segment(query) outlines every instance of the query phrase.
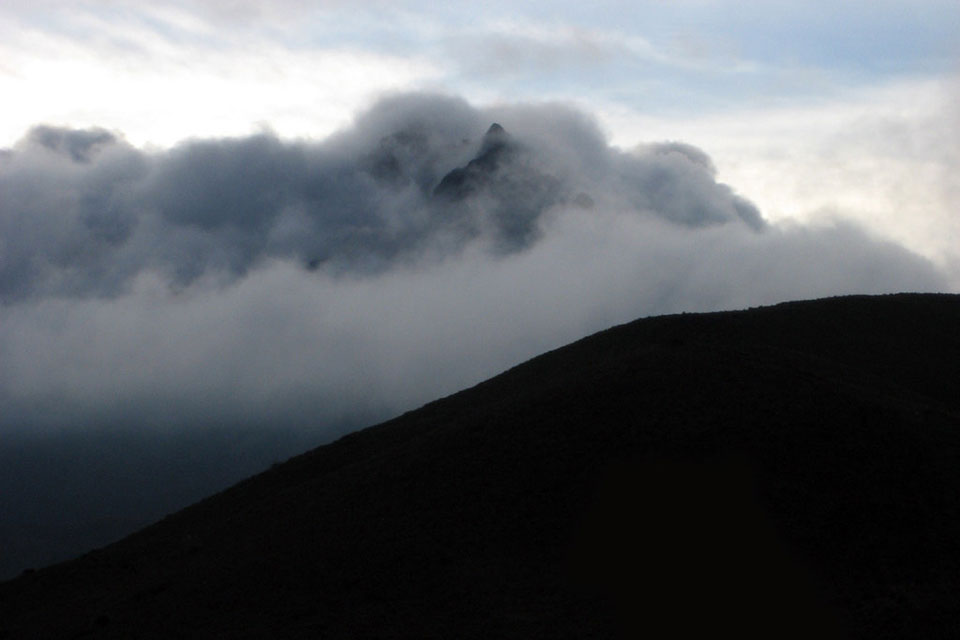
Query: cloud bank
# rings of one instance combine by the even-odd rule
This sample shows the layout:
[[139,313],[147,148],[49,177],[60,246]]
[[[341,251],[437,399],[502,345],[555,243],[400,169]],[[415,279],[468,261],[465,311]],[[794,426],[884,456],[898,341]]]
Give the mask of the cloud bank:
[[322,141],[282,140],[268,132],[243,138],[186,141],[165,152],[137,149],[113,132],[38,126],[0,157],[0,431],[97,427],[168,429],[236,425],[328,428],[332,433],[363,425],[470,384],[551,347],[639,315],[739,307],[818,295],[945,289],[945,280],[932,264],[855,226],[789,227],[769,224],[748,200],[717,180],[709,156],[692,145],[676,142],[649,144],[627,152],[611,146],[590,116],[560,105],[513,105],[482,109],[448,96],[405,94],[384,99],[356,118],[354,125]]

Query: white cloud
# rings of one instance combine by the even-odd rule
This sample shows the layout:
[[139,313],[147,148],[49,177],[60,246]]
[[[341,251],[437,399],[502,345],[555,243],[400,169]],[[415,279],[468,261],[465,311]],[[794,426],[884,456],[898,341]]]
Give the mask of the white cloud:
[[207,42],[209,24],[182,12],[167,10],[161,13],[161,27],[155,26],[153,14],[106,18],[89,12],[73,12],[69,30],[46,31],[35,28],[8,32],[0,45],[0,94],[5,96],[5,116],[0,126],[0,146],[9,146],[37,122],[78,126],[97,126],[123,131],[133,143],[167,146],[186,137],[244,135],[264,123],[282,135],[322,137],[348,123],[351,115],[382,92],[426,84],[437,77],[440,70],[425,58],[379,53],[352,46],[295,48],[269,37],[241,34],[234,39],[215,38]]
[[0,338],[5,360],[0,386],[7,413],[4,424],[50,428],[69,423],[76,428],[99,424],[135,425],[140,428],[179,428],[203,425],[360,426],[473,384],[529,357],[615,323],[648,314],[741,307],[790,299],[845,293],[873,293],[914,287],[930,276],[923,265],[895,249],[865,244],[856,230],[774,231],[772,236],[755,236],[741,229],[692,230],[614,213],[591,218],[574,215],[558,218],[547,239],[531,251],[497,262],[475,251],[454,262],[420,269],[400,269],[377,278],[336,280],[280,262],[254,272],[246,280],[226,289],[202,284],[176,295],[147,273],[129,295],[109,301],[53,299],[7,308]]
[[[733,308],[824,295],[944,289],[942,273],[927,261],[848,224],[815,225],[757,224],[756,211],[726,185],[716,183],[708,157],[689,144],[652,145],[630,155],[608,147],[588,116],[553,105],[515,105],[480,111],[450,96],[408,95],[385,101],[357,119],[356,126],[323,143],[287,143],[270,136],[186,144],[168,152],[144,153],[100,133],[42,129],[0,161],[0,257],[0,354],[0,430],[105,425],[163,428],[207,426],[360,426],[471,384],[549,348],[640,315]],[[509,131],[478,139],[493,120]]]
[[[694,140],[709,153],[717,165],[721,179],[737,186],[772,220],[812,222],[842,219],[855,220],[878,235],[896,239],[911,249],[948,267],[960,258],[960,218],[956,214],[960,183],[955,167],[960,166],[960,126],[954,81],[940,78],[925,78],[894,82],[881,86],[848,90],[836,98],[811,104],[749,109],[738,108],[727,114],[688,118],[650,118],[624,105],[609,105],[600,116],[616,144],[626,147],[652,139]],[[960,286],[960,272],[955,272],[956,286]]]

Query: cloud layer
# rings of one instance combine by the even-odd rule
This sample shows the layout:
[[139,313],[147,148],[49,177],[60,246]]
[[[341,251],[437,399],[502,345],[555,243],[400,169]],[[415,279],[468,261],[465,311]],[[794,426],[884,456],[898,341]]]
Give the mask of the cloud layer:
[[167,151],[141,151],[109,131],[37,127],[0,158],[0,404],[0,429],[43,429],[90,425],[186,428],[201,425],[355,427],[460,388],[550,347],[638,315],[724,308],[831,294],[944,289],[944,280],[931,264],[897,246],[880,242],[854,226],[808,228],[771,226],[751,203],[717,180],[709,156],[691,145],[675,142],[651,144],[626,152],[610,146],[590,116],[558,105],[516,105],[478,110],[458,98],[408,93],[385,99],[358,117],[353,126],[321,142],[282,140],[268,133],[243,138],[187,141]]

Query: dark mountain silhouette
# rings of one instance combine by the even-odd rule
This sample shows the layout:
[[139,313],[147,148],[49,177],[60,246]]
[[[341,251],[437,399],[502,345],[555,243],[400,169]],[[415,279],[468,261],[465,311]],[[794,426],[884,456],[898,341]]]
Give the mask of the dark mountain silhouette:
[[898,295],[828,299],[735,312],[654,317],[617,327],[538,357],[482,384],[290,460],[105,548],[0,585],[0,638],[394,638],[690,637],[727,630],[749,638],[955,638],[960,623],[960,296]]
[[444,197],[454,201],[459,201],[487,186],[492,182],[494,173],[507,161],[518,152],[516,143],[512,142],[503,127],[497,123],[493,123],[484,135],[479,152],[463,167],[455,168],[444,176],[434,190],[434,195]]
[[[459,220],[464,225],[462,218],[470,211],[462,206],[469,198],[480,198],[486,211],[484,220],[479,221],[480,226],[486,225],[492,229],[494,249],[504,253],[514,252],[530,246],[539,236],[539,220],[544,211],[563,200],[560,182],[557,178],[541,172],[527,155],[529,150],[512,138],[500,124],[493,122],[484,135],[477,153],[466,165],[452,169],[442,178],[433,191],[434,200],[442,206],[446,205],[443,216]],[[478,222],[474,221],[464,226],[476,226]]]

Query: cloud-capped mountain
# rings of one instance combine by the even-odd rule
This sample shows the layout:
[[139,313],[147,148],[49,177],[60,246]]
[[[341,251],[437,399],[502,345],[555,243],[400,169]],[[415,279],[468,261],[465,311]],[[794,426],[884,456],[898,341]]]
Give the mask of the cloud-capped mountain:
[[47,297],[114,298],[128,293],[138,275],[153,271],[178,289],[207,277],[234,283],[273,260],[291,260],[315,270],[322,267],[333,273],[382,273],[399,265],[457,257],[465,246],[476,242],[496,256],[531,249],[544,235],[544,227],[566,209],[581,210],[587,202],[692,229],[740,222],[759,232],[765,225],[756,207],[717,180],[710,158],[698,148],[675,142],[654,144],[628,152],[609,147],[593,121],[566,107],[539,107],[500,112],[517,130],[483,122],[487,115],[454,98],[413,94],[384,100],[359,118],[354,127],[321,142],[285,141],[267,133],[242,138],[188,141],[164,152],[147,152],[102,129],[80,130],[47,126],[36,126],[20,143],[0,156],[0,227],[4,259],[0,264],[0,305]]
[[207,428],[213,416],[221,427],[304,429],[322,424],[331,438],[345,425],[369,424],[488,377],[542,351],[635,317],[683,311],[708,311],[843,294],[950,290],[941,266],[852,224],[789,225],[767,221],[747,199],[722,180],[706,151],[670,140],[624,149],[612,145],[593,116],[564,105],[540,103],[477,108],[456,97],[408,92],[382,99],[328,139],[284,139],[268,132],[236,138],[191,139],[168,149],[137,148],[116,132],[39,126],[0,156],[0,406],[0,432],[16,434],[92,429],[181,431]]
[[59,566],[31,572],[0,586],[1,638],[334,637],[604,637],[669,632],[674,638],[729,629],[742,638],[810,637],[915,638],[948,637],[960,623],[956,592],[960,568],[960,298],[946,294],[824,299],[735,312],[652,317],[610,329],[522,364],[486,382],[292,459],[116,543]]

